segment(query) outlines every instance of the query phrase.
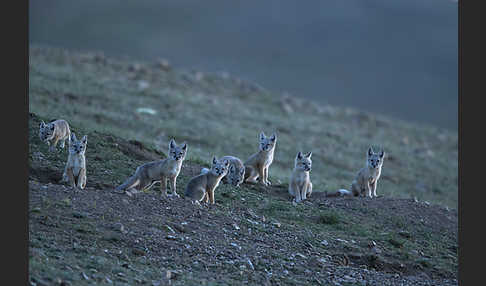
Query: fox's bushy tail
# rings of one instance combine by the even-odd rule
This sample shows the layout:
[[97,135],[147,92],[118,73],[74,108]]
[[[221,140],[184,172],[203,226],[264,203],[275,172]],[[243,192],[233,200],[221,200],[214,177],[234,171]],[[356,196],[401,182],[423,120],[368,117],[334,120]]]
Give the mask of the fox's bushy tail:
[[115,188],[115,191],[119,192],[125,190],[127,188],[132,186],[137,183],[137,179],[138,180],[136,175],[132,175],[134,176],[129,177],[124,183],[119,186]]

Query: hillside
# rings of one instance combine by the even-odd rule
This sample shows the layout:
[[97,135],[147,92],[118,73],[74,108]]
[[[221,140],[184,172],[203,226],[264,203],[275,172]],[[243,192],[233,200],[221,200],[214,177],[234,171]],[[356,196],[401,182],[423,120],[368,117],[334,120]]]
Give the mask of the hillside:
[[[309,285],[334,283],[338,285],[413,285],[457,285],[457,134],[431,127],[414,125],[349,109],[341,109],[274,94],[256,85],[229,76],[172,70],[165,62],[149,63],[107,58],[100,54],[82,53],[34,46],[30,51],[29,68],[29,240],[29,273],[31,281],[37,285],[49,285],[60,281],[77,285],[99,283],[126,285],[141,283],[152,285],[197,285],[236,284]],[[186,141],[190,147],[177,183],[179,191],[215,155],[234,155],[244,158],[256,151],[259,130],[278,133],[275,160],[270,169],[271,188],[243,184],[238,190],[223,184],[216,190],[216,205],[197,207],[182,199],[161,199],[158,185],[148,192],[129,197],[111,192],[112,188],[123,181],[141,163],[165,156],[168,140],[173,137],[179,142]],[[38,137],[38,123],[57,118],[68,119],[77,135],[88,134],[88,190],[77,192],[58,184],[68,151],[49,153]],[[363,164],[368,145],[382,146],[387,153],[378,190],[382,197],[372,200],[365,199],[323,198],[322,191],[348,187],[356,172]],[[297,150],[313,151],[313,169],[310,174],[317,192],[306,202],[293,207],[287,194],[288,177]],[[152,108],[156,114],[145,113],[137,108]]]

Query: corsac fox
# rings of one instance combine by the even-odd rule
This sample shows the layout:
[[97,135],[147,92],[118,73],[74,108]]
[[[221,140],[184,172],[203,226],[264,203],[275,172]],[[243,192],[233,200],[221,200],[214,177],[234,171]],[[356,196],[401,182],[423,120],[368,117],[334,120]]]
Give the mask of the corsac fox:
[[327,197],[344,196],[366,196],[366,191],[369,198],[377,197],[376,190],[377,186],[377,182],[380,177],[385,153],[383,150],[376,154],[370,146],[367,153],[367,157],[366,166],[361,169],[358,173],[356,177],[352,182],[351,187],[351,191],[343,189],[338,190],[337,192],[329,193],[325,192]]
[[291,174],[289,185],[289,194],[294,196],[294,201],[298,203],[299,202],[306,199],[312,194],[312,184],[310,180],[310,176],[309,172],[311,171],[312,163],[311,157],[312,151],[304,155],[303,156],[302,152],[298,152],[294,164],[294,168]]
[[188,183],[186,187],[185,193],[185,197],[198,204],[204,200],[207,203],[209,200],[214,205],[214,192],[221,180],[227,173],[230,167],[230,163],[228,159],[224,159],[217,160],[217,158],[213,156],[212,162],[212,166],[210,170],[200,174],[192,178]]
[[65,169],[63,175],[62,181],[67,181],[73,188],[77,188],[84,189],[87,182],[85,153],[87,145],[87,135],[84,135],[81,140],[77,140],[75,133],[70,133],[69,149],[69,153],[68,158]]
[[[244,179],[245,169],[243,162],[238,158],[233,156],[225,156],[219,159],[222,160],[227,160],[230,162],[230,166],[227,175],[223,177],[222,182],[226,184],[230,184],[233,186],[238,187],[242,183]],[[203,168],[201,171],[201,175],[210,171],[208,168]]]
[[58,142],[60,141],[60,147],[63,148],[65,147],[65,142],[66,140],[70,141],[70,133],[71,135],[70,128],[68,122],[62,119],[55,120],[46,124],[43,120],[40,125],[39,134],[40,140],[47,143],[49,147],[49,151],[54,151]]
[[176,191],[176,179],[180,172],[183,160],[184,160],[187,152],[187,144],[183,143],[178,146],[172,138],[169,144],[168,157],[165,159],[149,162],[139,166],[133,175],[127,179],[124,183],[116,188],[115,191],[121,191],[125,190],[125,193],[130,196],[133,194],[150,188],[157,182],[161,183],[161,194],[167,196],[167,180],[170,180],[170,186],[173,196],[179,197]]
[[248,158],[244,164],[245,166],[245,182],[257,183],[256,179],[258,178],[261,184],[268,186],[272,183],[268,179],[268,170],[273,161],[274,156],[274,152],[276,144],[277,138],[275,133],[270,137],[266,137],[262,131],[259,137],[259,151]]

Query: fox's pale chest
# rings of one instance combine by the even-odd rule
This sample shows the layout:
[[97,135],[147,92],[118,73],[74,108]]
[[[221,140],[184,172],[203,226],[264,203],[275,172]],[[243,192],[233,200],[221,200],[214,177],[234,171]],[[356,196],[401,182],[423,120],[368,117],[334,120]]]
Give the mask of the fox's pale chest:
[[85,167],[85,160],[84,156],[73,156],[71,159],[71,167],[73,170],[73,174],[76,176],[78,176],[79,172]]
[[307,172],[299,172],[294,178],[296,184],[300,186],[304,185],[306,183],[310,180],[309,177],[309,173]]

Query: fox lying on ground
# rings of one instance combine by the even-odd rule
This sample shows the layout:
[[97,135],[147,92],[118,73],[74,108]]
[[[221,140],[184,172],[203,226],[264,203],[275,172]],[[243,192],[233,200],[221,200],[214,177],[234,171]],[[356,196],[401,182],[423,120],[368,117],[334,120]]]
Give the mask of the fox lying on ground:
[[272,163],[274,158],[274,152],[276,144],[277,138],[275,133],[270,137],[266,137],[262,131],[259,138],[259,151],[248,158],[244,164],[245,166],[245,182],[257,183],[256,179],[258,178],[261,184],[268,186],[272,184],[268,179],[268,171],[269,167]]
[[126,190],[125,193],[130,196],[133,194],[150,188],[157,182],[161,183],[161,194],[167,196],[167,180],[170,180],[170,186],[173,196],[179,197],[176,191],[176,179],[180,172],[183,161],[187,152],[187,143],[182,143],[179,147],[173,139],[171,139],[169,144],[168,157],[165,159],[149,162],[139,166],[133,175],[127,179],[124,183],[116,188],[115,191],[121,191]]
[[77,188],[84,189],[86,185],[87,180],[86,171],[86,166],[85,153],[87,145],[87,135],[84,135],[80,141],[77,140],[75,133],[71,133],[69,143],[69,153],[65,169],[63,175],[62,181],[67,181],[73,188]]
[[351,191],[343,189],[338,190],[337,192],[329,193],[326,192],[326,197],[347,196],[366,196],[366,192],[370,198],[377,197],[376,191],[378,179],[380,178],[385,153],[383,150],[376,154],[371,147],[368,150],[367,155],[366,166],[361,169],[358,173],[356,177],[353,181],[351,185]]
[[293,172],[292,170],[289,186],[289,194],[295,197],[293,201],[298,202],[305,200],[312,194],[312,184],[310,180],[310,174],[312,162],[311,159],[312,151],[304,155],[299,151],[295,159]]
[[[227,175],[222,178],[222,182],[226,184],[231,184],[232,186],[239,187],[239,185],[243,182],[245,173],[245,168],[243,163],[239,158],[232,156],[225,156],[219,159],[222,160],[227,160],[230,162],[230,166]],[[203,168],[201,171],[201,175],[210,171],[208,168]]]
[[218,186],[222,178],[227,175],[227,173],[230,167],[230,162],[226,159],[222,159],[218,160],[214,156],[212,160],[212,165],[211,169],[192,178],[188,183],[186,187],[185,193],[185,197],[189,198],[193,202],[198,204],[204,200],[207,203],[209,200],[214,205],[214,191]]
[[54,151],[58,142],[60,141],[60,148],[64,149],[66,140],[70,141],[70,133],[71,135],[70,128],[68,122],[62,119],[58,119],[60,120],[55,120],[45,124],[44,121],[41,122],[39,130],[39,134],[40,140],[47,143],[49,147],[49,151]]

